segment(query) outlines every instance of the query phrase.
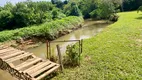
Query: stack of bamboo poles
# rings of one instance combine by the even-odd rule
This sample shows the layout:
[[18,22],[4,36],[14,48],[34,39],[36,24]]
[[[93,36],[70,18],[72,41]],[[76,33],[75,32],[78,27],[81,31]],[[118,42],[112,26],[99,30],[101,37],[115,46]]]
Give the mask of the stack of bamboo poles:
[[[4,70],[8,72],[13,76],[17,78],[19,80],[39,80],[43,78],[51,73],[60,67],[60,65],[56,63],[52,62],[48,60],[44,60],[35,56],[33,53],[30,53],[16,49],[14,49],[14,48],[1,45],[0,46],[0,69]],[[20,63],[16,65],[13,63],[16,61],[20,61]]]

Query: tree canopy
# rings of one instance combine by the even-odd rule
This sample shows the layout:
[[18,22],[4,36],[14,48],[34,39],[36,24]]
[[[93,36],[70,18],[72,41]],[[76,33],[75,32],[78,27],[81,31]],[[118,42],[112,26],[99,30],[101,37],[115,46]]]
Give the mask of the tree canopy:
[[51,2],[43,1],[33,2],[32,0],[28,0],[24,2],[20,2],[14,5],[12,3],[8,2],[2,7],[0,7],[0,30],[11,29],[19,28],[28,26],[32,25],[36,25],[41,24],[45,22],[50,22],[50,21],[63,18],[67,16],[82,16],[85,18],[105,19],[109,19],[109,17],[120,11],[127,11],[139,9],[137,8],[142,5],[142,1],[140,0],[63,0],[65,1],[59,0],[51,0]]

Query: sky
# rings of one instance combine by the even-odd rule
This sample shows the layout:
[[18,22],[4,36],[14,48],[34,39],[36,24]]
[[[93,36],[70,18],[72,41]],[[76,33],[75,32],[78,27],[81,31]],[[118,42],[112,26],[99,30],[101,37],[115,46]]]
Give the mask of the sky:
[[[3,6],[7,3],[5,2],[10,2],[14,4],[18,2],[25,1],[27,0],[0,0],[0,6]],[[52,1],[50,0],[31,0],[34,1]]]

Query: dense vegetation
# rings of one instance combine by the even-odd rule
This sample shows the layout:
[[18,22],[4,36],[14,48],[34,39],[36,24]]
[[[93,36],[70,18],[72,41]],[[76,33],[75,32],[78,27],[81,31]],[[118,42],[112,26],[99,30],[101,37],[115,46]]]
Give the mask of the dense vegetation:
[[11,4],[13,3],[8,2],[7,4],[2,7],[0,7],[0,31],[9,29],[13,29],[20,28],[32,25],[38,25],[46,22],[50,22],[54,20],[61,19],[67,16],[82,16],[85,18],[105,19],[109,19],[110,18],[110,16],[112,21],[114,16],[115,18],[117,12],[122,11],[136,10],[138,7],[142,5],[142,1],[140,0],[63,0],[65,1],[57,0],[51,0],[51,2],[44,1],[34,2],[32,0],[28,0],[24,2],[20,2],[14,5]]
[[142,11],[142,6],[141,6],[137,9],[137,13],[139,13],[139,11]]
[[24,38],[35,37],[43,37],[50,40],[52,39],[56,39],[54,38],[58,37],[58,35],[59,31],[63,31],[62,30],[71,28],[79,26],[81,23],[82,25],[83,19],[84,18],[80,17],[71,16],[69,17],[63,18],[63,19],[50,22],[47,22],[43,24],[36,26],[31,26],[24,28],[17,29],[13,30],[4,31],[0,32],[0,42],[6,41],[9,40]]
[[135,12],[129,12],[119,13],[118,15],[120,16],[118,21],[115,23],[107,27],[103,32],[99,34],[95,37],[85,40],[84,39],[83,48],[82,59],[80,67],[65,69],[63,74],[60,74],[54,78],[52,79],[55,80],[142,80],[142,35],[142,22],[141,20],[142,16],[141,14],[137,14],[136,10]]
[[[14,5],[8,2],[7,4],[0,8],[0,42],[11,40],[24,39],[34,37],[42,37],[48,39],[54,39],[58,37],[60,31],[78,26],[80,24],[83,22],[83,18],[106,19],[110,19],[116,21],[117,13],[123,11],[130,11],[138,9],[138,11],[141,11],[142,2],[141,0],[67,0],[63,1],[59,0],[51,0],[51,2],[44,1],[34,2],[30,0],[26,0],[28,1],[18,3]],[[103,33],[98,34],[95,38],[91,38],[84,41],[82,59],[80,67],[77,67],[63,70],[67,74],[60,74],[52,80],[121,80],[119,79],[126,80],[141,80],[142,78],[142,20],[142,15],[135,12],[124,12],[118,14],[120,16],[117,22],[111,25],[102,32]],[[73,62],[78,63],[78,57],[74,57],[75,52],[71,51],[72,55],[67,54],[70,64]],[[73,60],[69,60],[71,57]],[[75,65],[77,64],[73,64],[73,66]]]
[[60,19],[65,17],[67,16],[63,14],[60,9],[56,8],[51,2],[42,1],[38,2],[27,1],[25,2],[20,2],[15,5],[10,4],[12,3],[7,3],[4,7],[0,7],[0,30],[11,29],[19,28],[35,24],[40,24],[45,22],[49,22],[55,19]]

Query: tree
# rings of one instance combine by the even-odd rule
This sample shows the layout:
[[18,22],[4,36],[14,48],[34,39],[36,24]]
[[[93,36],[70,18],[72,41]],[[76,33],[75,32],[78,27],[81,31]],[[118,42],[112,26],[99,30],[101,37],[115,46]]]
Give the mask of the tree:
[[18,2],[14,8],[13,7],[12,14],[13,12],[15,22],[17,27],[21,27],[30,25],[32,22],[34,17],[33,10],[29,8],[28,8],[26,4],[22,2],[19,3]]
[[57,8],[63,9],[64,3],[65,2],[67,1],[62,2],[61,0],[51,0],[52,4],[55,4]]
[[135,2],[138,0],[124,0],[123,5],[124,12],[125,11],[130,11],[135,10],[139,7],[137,3]]
[[82,14],[76,3],[72,3],[71,6],[72,7],[70,15],[78,16],[82,16]]
[[97,8],[97,2],[99,2],[99,0],[80,0],[82,1],[78,2],[78,6],[84,16],[84,18],[90,18],[90,14],[88,14]]
[[11,25],[14,25],[12,24],[13,18],[13,16],[10,11],[6,10],[2,10],[1,12],[0,10],[0,30],[7,29],[12,29]]
[[114,12],[115,14],[115,8],[113,2],[109,2],[104,0],[101,0],[101,3],[98,3],[98,5],[97,9],[93,10],[90,14],[92,18],[103,19],[108,19]]
[[2,9],[4,8],[0,6],[0,11],[4,10]]
[[62,3],[67,4],[68,4],[68,0],[66,0]]
[[64,7],[64,12],[65,10],[66,15],[71,16],[69,15],[76,16],[82,16],[82,14],[76,3],[73,2]]
[[14,7],[11,2],[7,2],[4,6],[4,8],[2,9],[11,11],[13,8]]

